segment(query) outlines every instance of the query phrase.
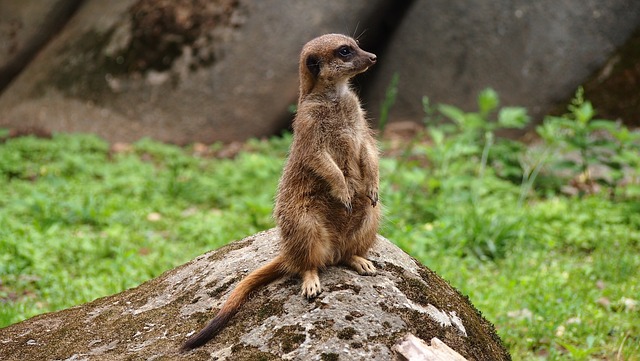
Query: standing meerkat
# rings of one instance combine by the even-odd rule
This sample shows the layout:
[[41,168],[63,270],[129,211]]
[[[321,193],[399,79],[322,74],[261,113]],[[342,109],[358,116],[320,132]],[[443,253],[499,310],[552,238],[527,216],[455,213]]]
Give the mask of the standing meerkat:
[[318,271],[332,265],[346,264],[362,275],[373,275],[376,271],[374,265],[364,257],[375,241],[381,215],[378,199],[378,152],[375,138],[366,120],[357,95],[349,88],[349,80],[376,63],[376,55],[362,50],[354,39],[340,34],[327,34],[311,40],[302,49],[299,65],[300,89],[297,112],[293,125],[294,136],[288,159],[279,183],[274,215],[281,237],[279,255],[269,263],[251,273],[238,284],[213,320],[201,331],[187,340],[183,347],[186,351],[203,345],[218,333],[235,313],[253,290],[285,275],[300,275],[302,279],[302,295],[312,300],[322,292]]

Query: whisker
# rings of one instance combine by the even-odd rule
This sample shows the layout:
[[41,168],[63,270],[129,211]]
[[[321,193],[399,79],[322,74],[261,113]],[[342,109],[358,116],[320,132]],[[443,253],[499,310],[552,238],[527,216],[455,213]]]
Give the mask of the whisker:
[[356,37],[355,38],[356,40],[360,40],[361,37],[366,33],[367,29],[363,29],[361,33]]

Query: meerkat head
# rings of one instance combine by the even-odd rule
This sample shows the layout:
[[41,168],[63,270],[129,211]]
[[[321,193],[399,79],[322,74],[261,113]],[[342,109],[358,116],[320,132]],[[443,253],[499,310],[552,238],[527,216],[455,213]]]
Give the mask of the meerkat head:
[[356,75],[365,71],[377,61],[376,55],[362,50],[354,39],[340,34],[327,34],[314,39],[305,44],[301,52],[299,68],[300,76],[300,99],[314,91],[330,91],[335,89],[339,92],[346,88],[349,80]]

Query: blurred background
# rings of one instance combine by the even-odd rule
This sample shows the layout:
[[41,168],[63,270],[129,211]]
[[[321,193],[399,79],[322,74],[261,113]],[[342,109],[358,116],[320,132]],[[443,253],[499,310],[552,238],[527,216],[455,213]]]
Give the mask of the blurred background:
[[20,1],[0,0],[0,126],[12,129],[96,133],[111,141],[133,141],[146,136],[172,143],[231,141],[277,134],[288,127],[293,116],[287,109],[296,102],[298,54],[304,42],[329,31],[356,36],[364,49],[377,53],[380,62],[356,82],[366,107],[373,119],[378,119],[385,92],[396,73],[398,77],[396,104],[388,114],[390,122],[403,121],[421,122],[424,115],[421,97],[473,110],[478,92],[489,86],[499,93],[504,104],[526,107],[535,120],[564,107],[580,84],[601,115],[636,125],[640,116],[640,101],[637,90],[640,79],[640,2],[633,0],[595,0],[397,1],[385,0],[327,1],[151,0],[30,0]]

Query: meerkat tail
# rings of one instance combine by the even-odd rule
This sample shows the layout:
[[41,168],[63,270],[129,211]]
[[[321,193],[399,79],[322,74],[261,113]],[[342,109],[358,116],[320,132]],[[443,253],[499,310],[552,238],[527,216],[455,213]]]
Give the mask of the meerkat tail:
[[199,332],[187,340],[181,348],[186,351],[202,346],[210,340],[225,327],[228,322],[237,312],[242,305],[253,291],[260,287],[268,284],[279,278],[285,274],[282,259],[278,256],[270,262],[254,271],[247,276],[238,284],[220,310],[212,320]]

